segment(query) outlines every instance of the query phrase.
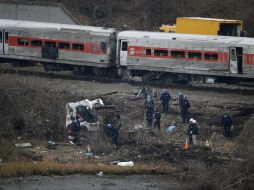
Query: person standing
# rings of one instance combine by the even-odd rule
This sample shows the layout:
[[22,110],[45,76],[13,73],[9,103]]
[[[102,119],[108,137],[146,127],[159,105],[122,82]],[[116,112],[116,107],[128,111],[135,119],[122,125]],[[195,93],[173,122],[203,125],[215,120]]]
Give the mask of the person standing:
[[161,114],[158,108],[159,107],[156,107],[155,112],[155,113],[154,128],[158,128],[158,130],[160,130],[160,126]]
[[198,128],[196,121],[197,120],[195,120],[191,118],[190,120],[190,124],[188,128],[189,144],[194,144],[192,145],[197,146],[197,142]]
[[189,112],[190,104],[188,100],[186,95],[184,95],[183,98],[181,106],[181,116],[183,120],[183,124],[184,123],[187,121],[189,121]]
[[184,96],[182,92],[179,92],[178,97],[179,111],[180,114],[181,112],[181,111],[183,100],[183,96]]
[[153,100],[151,95],[148,95],[145,102],[146,116],[147,121],[147,125],[149,128],[152,127],[153,118],[154,104]]
[[118,113],[116,116],[116,118],[112,128],[112,141],[113,147],[115,150],[118,146],[118,139],[119,131],[121,127],[120,116]]
[[224,128],[224,132],[226,137],[230,137],[232,135],[230,134],[232,123],[232,118],[228,115],[230,114],[224,113],[222,116],[221,122],[221,126],[222,124]]
[[169,106],[169,102],[171,98],[171,97],[169,93],[166,89],[163,89],[161,93],[161,95],[160,99],[162,102],[163,109],[163,113],[168,113]]

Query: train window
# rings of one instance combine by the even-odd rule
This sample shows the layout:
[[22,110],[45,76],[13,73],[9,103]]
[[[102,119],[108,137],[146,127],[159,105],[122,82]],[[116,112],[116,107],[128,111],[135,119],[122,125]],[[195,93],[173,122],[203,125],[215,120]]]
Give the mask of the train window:
[[84,50],[84,45],[82,44],[72,44],[72,49],[75,50],[79,50],[80,51]]
[[37,46],[41,47],[42,45],[42,41],[40,40],[32,40],[31,42],[31,46]]
[[70,49],[70,44],[69,43],[59,42],[58,47],[61,49]]
[[204,56],[206,60],[218,60],[218,54],[216,53],[205,53]]
[[236,49],[231,49],[231,56],[230,54],[231,58],[231,61],[236,61],[237,60],[236,55]]
[[128,49],[128,42],[122,42],[122,49],[121,47],[122,51],[127,51]]
[[18,45],[28,46],[29,45],[29,41],[26,39],[22,38],[18,38],[17,41]]
[[0,43],[2,43],[2,31],[0,31]]
[[154,56],[168,56],[168,50],[161,50],[155,49],[154,52]]
[[101,42],[100,46],[101,44],[101,51],[106,52],[107,48],[107,46],[106,42]]
[[146,49],[145,54],[148,55],[152,55],[152,53],[151,49]]
[[171,51],[171,56],[173,57],[180,58],[184,58],[185,56],[185,52],[183,51]]
[[46,41],[45,43],[45,47],[52,48],[56,48],[56,42]]
[[5,43],[8,43],[8,32],[5,32]]
[[201,59],[202,57],[202,56],[201,52],[188,52],[188,58]]

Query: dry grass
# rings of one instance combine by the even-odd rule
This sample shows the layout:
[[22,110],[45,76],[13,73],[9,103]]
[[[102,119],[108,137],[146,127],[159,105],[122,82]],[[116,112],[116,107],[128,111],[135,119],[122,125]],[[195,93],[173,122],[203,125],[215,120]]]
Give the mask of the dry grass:
[[137,174],[168,174],[173,172],[176,169],[170,165],[162,164],[156,167],[150,166],[151,165],[136,164],[132,167],[122,167],[114,165],[94,164],[64,164],[58,163],[51,161],[42,161],[44,162],[35,163],[21,162],[23,163],[12,162],[8,162],[0,165],[0,177],[26,176],[35,175],[59,175],[82,174],[96,174],[101,171],[105,174],[115,175],[120,174],[124,175]]

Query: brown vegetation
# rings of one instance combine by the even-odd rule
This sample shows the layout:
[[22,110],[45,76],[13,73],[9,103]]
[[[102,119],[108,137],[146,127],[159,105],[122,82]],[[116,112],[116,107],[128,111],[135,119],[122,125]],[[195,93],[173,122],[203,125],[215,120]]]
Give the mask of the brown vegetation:
[[36,163],[29,163],[25,162],[21,163],[14,162],[10,162],[3,164],[0,168],[0,177],[26,176],[37,175],[59,175],[82,174],[96,174],[101,171],[105,174],[109,174],[113,175],[120,174],[124,175],[133,174],[168,174],[172,173],[175,169],[169,165],[164,163],[160,163],[155,167],[147,165],[141,164],[136,164],[132,167],[124,167],[112,165],[108,165],[100,164],[101,165],[82,163],[84,164],[75,164],[71,163],[67,164],[63,164],[48,160],[49,161],[45,161]]
[[65,105],[69,96],[61,96],[53,95],[45,89],[38,89],[37,85],[37,81],[30,81],[29,78],[22,80],[17,76],[13,76],[11,80],[6,79],[2,78],[0,86],[0,102],[1,108],[0,112],[1,116],[0,123],[1,127],[0,136],[10,138],[15,136],[24,135],[28,138],[37,138],[37,137],[49,139],[52,138],[59,138],[63,137],[63,132],[62,128],[65,120],[64,115]]

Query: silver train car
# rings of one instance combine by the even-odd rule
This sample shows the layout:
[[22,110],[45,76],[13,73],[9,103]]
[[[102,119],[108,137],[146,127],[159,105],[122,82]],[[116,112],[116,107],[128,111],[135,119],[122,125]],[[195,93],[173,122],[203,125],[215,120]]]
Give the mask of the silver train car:
[[115,53],[112,47],[116,37],[116,33],[115,29],[111,29],[99,27],[60,24],[36,22],[24,21],[8,20],[0,19],[0,58],[6,59],[19,61],[22,65],[22,60],[37,62],[40,62],[44,64],[46,70],[71,69],[78,73],[85,72],[85,68],[94,68],[94,72],[98,72],[96,69],[102,68],[106,69],[115,66]]
[[117,62],[122,70],[127,70],[130,75],[137,75],[147,79],[154,76],[158,78],[161,77],[165,79],[176,76],[179,74],[184,74],[187,76],[195,75],[220,77],[229,77],[252,78],[254,77],[254,38],[233,37],[221,36],[195,35],[168,33],[150,32],[128,31],[119,32],[117,39],[118,43]]
[[97,27],[35,22],[0,19],[0,57],[1,61],[11,61],[15,63],[24,64],[28,62],[38,62],[44,65],[45,70],[71,70],[76,74],[91,74],[100,76],[104,75],[121,77],[125,75],[132,76],[141,76],[143,80],[158,79],[169,80],[174,79],[178,76],[184,76],[188,77],[195,76],[231,77],[240,78],[254,78],[254,39],[250,38],[219,36],[197,35],[166,33],[156,32],[126,31],[118,32],[117,29]]

